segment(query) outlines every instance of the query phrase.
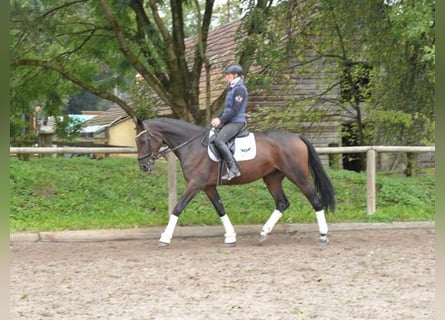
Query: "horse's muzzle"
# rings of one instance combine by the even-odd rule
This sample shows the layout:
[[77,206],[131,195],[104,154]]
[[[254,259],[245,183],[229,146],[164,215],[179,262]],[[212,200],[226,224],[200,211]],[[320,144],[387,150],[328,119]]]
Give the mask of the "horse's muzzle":
[[142,162],[144,163],[140,163],[140,169],[145,172],[152,172],[154,167],[154,163],[150,162]]

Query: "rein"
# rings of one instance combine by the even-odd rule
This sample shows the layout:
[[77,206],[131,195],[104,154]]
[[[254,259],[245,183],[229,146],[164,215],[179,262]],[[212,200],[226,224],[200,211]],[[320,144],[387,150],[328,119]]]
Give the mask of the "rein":
[[209,131],[212,126],[210,125],[203,130],[203,131],[182,143],[172,148],[168,147],[163,150],[155,154],[152,152],[151,145],[151,140],[150,136],[154,138],[154,136],[150,131],[149,129],[145,129],[135,136],[137,138],[141,135],[145,133],[149,134],[148,135],[147,140],[149,144],[149,153],[146,154],[140,157],[138,157],[138,160],[142,160],[150,156],[150,160],[156,160],[162,157],[164,157],[169,153],[181,148],[182,147],[190,143],[207,132]]

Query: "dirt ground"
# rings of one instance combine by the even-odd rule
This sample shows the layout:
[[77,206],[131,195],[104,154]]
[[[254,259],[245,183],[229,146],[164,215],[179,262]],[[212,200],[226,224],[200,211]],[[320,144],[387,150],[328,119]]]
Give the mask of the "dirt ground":
[[434,228],[423,229],[350,231],[330,233],[330,244],[320,246],[316,233],[273,234],[260,246],[255,235],[238,237],[237,247],[224,247],[222,237],[202,238],[174,238],[169,248],[157,248],[157,240],[108,241],[104,242],[18,242],[10,245],[10,319],[107,319],[111,320],[180,319],[232,319],[326,319],[330,320],[365,319],[434,319],[435,275]]

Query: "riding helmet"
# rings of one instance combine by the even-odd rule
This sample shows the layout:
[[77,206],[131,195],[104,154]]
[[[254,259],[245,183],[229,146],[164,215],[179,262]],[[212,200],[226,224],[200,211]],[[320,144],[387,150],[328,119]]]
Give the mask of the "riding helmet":
[[227,74],[235,74],[242,75],[243,69],[241,65],[237,64],[230,64],[224,69],[224,73]]

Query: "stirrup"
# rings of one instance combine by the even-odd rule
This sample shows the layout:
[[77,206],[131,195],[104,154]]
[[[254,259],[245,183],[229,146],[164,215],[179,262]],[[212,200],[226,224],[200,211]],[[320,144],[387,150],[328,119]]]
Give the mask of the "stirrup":
[[236,172],[232,172],[230,169],[229,172],[225,175],[220,178],[224,180],[229,180],[229,181],[234,178],[237,177],[239,177],[241,174],[240,170],[238,168]]

